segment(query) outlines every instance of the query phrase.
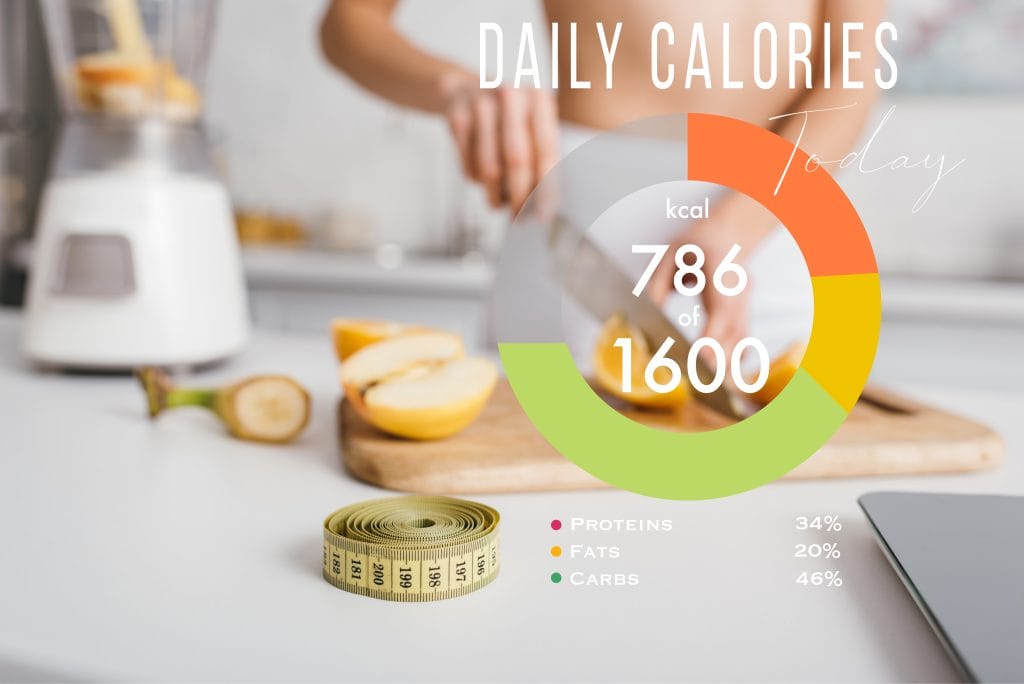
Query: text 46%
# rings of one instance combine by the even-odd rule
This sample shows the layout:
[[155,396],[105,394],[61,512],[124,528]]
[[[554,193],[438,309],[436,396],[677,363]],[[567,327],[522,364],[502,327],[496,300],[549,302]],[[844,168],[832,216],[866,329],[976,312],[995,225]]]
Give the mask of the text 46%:
[[800,573],[796,579],[796,583],[803,586],[811,586],[833,588],[837,588],[843,586],[843,580],[838,570],[825,570],[827,571],[804,572]]

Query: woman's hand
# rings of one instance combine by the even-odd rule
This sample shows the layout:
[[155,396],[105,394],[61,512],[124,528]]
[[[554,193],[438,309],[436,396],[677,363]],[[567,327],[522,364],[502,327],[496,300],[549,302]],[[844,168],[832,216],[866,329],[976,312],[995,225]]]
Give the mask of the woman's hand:
[[521,210],[527,198],[543,176],[560,159],[557,106],[553,94],[546,90],[501,88],[484,90],[472,82],[447,87],[445,114],[460,155],[466,176],[484,185],[491,206],[508,206],[514,215]]

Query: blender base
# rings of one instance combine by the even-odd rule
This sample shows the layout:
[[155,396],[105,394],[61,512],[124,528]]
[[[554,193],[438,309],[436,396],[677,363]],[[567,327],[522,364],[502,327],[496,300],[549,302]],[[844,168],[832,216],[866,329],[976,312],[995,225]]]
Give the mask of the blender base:
[[249,335],[248,307],[230,202],[222,185],[212,177],[155,169],[139,169],[128,167],[81,175],[59,176],[49,180],[43,199],[30,270],[24,350],[30,360],[43,366],[78,369],[121,370],[148,364],[184,366],[203,365],[227,358],[241,351]]

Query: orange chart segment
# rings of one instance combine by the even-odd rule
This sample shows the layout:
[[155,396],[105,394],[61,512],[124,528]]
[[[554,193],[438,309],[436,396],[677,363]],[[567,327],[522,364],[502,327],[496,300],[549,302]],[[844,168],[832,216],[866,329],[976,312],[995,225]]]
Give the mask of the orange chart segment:
[[881,302],[880,281],[878,274],[811,277],[814,299],[814,315],[810,340],[801,365],[828,394],[847,411],[852,410],[866,382],[872,366],[879,336]]
[[[785,225],[801,249],[811,276],[827,276],[878,272],[873,251],[857,212],[836,182],[822,169],[811,172],[804,170],[809,156],[784,138],[757,126],[726,117],[706,114],[689,114],[688,119],[688,179],[724,185],[752,197],[772,212]],[[785,178],[778,184],[785,171]]]

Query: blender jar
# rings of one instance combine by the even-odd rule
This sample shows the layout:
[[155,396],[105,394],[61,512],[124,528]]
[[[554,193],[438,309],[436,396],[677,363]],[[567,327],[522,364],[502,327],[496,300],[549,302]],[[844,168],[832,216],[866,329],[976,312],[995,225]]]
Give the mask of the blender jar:
[[190,122],[199,118],[202,104],[202,82],[208,59],[216,8],[215,0],[42,0],[53,69],[65,112],[134,119],[155,117],[175,121]]

